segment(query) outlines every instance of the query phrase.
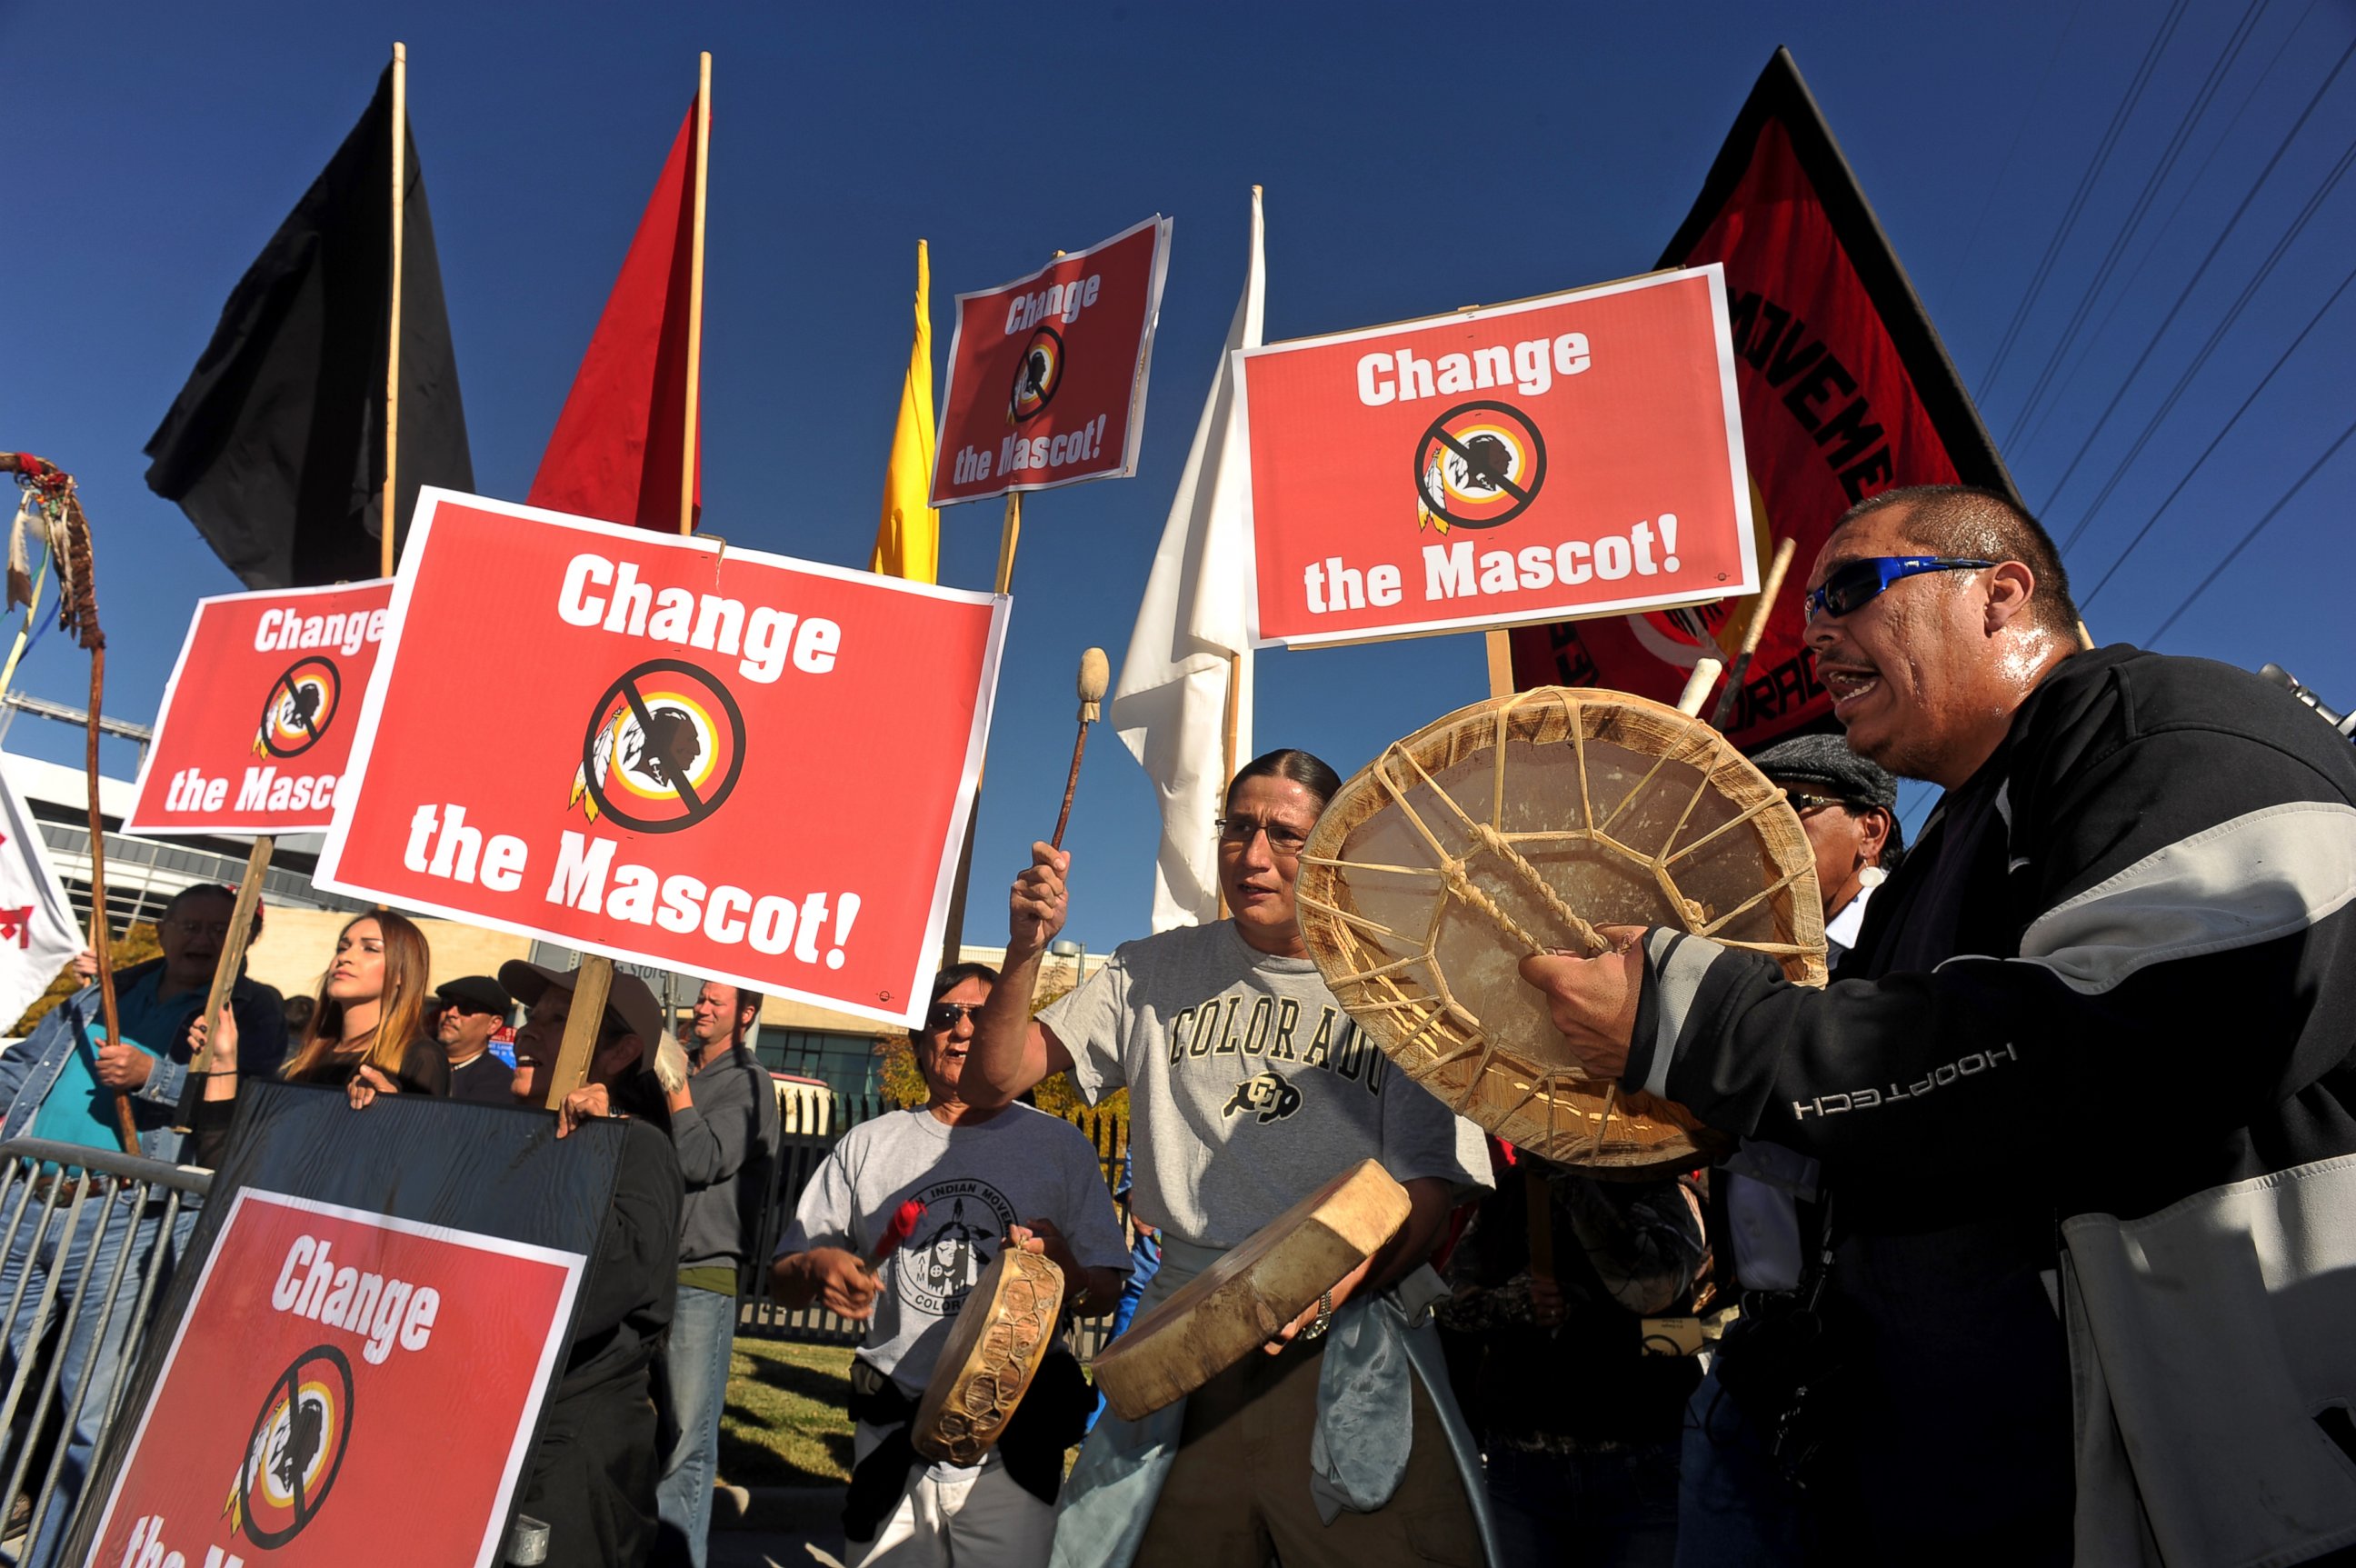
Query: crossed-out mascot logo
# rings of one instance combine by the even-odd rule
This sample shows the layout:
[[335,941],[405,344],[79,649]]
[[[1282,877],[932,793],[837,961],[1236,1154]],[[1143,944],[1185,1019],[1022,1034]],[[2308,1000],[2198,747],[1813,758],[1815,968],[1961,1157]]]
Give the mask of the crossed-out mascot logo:
[[333,1346],[319,1345],[303,1352],[273,1380],[258,1415],[223,1512],[233,1532],[242,1532],[258,1547],[273,1549],[288,1542],[316,1516],[334,1486],[349,1444],[354,1410],[352,1374],[348,1358]]
[[313,656],[296,661],[272,682],[252,748],[253,755],[289,758],[305,752],[327,733],[340,703],[340,674],[336,665],[327,658]]
[[923,1214],[902,1246],[896,1273],[900,1296],[912,1310],[934,1316],[953,1316],[962,1306],[966,1295],[993,1259],[1008,1227],[1017,1222],[1012,1204],[991,1186],[968,1177],[932,1184],[912,1195],[925,1206]]
[[1065,363],[1065,342],[1052,327],[1041,326],[1034,330],[1024,349],[1012,382],[1008,415],[1009,424],[1022,424],[1044,411],[1061,383]]
[[649,832],[679,832],[706,819],[724,802],[741,774],[745,746],[744,719],[734,696],[715,675],[686,660],[662,659],[645,661],[624,673],[601,695],[592,713],[569,804],[581,806],[593,822],[603,814],[623,828]]
[[1532,503],[1546,479],[1547,460],[1544,441],[1534,422],[1512,404],[1494,400],[1477,400],[1454,405],[1429,426],[1417,444],[1413,467],[1419,500],[1418,525],[1446,533],[1451,525],[1480,530],[1499,526],[1520,515]]

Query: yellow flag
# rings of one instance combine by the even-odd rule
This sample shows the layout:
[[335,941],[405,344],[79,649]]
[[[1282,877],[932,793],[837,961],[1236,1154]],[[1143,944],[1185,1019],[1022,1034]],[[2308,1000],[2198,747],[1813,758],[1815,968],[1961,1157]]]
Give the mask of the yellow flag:
[[932,395],[927,253],[925,241],[918,241],[914,343],[901,397],[883,499],[880,521],[870,570],[926,584],[938,581],[938,512],[927,503],[932,482],[937,435]]

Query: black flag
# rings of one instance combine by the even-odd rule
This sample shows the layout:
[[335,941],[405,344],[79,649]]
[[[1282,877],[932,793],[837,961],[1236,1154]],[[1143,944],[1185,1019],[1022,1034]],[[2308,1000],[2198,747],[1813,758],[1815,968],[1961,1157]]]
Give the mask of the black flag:
[[[179,505],[228,566],[252,589],[378,577],[385,445],[385,393],[391,285],[391,68],[367,112],[230,295],[209,347],[147,447],[149,489]],[[408,517],[422,482],[471,490],[473,478],[455,365],[420,161],[412,139],[406,144],[397,517]]]

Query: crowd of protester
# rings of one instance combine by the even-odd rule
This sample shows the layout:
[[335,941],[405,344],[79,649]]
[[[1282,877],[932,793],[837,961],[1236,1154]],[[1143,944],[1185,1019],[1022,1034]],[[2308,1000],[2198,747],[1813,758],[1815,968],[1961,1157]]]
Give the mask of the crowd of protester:
[[[1809,638],[1848,734],[1800,736],[1753,758],[1807,833],[1834,972],[1829,990],[1792,986],[1774,961],[1682,931],[1607,928],[1612,951],[1523,962],[1567,1047],[1594,1077],[1678,1101],[1725,1137],[1713,1167],[1613,1183],[1486,1138],[1385,1060],[1328,991],[1303,948],[1293,889],[1308,839],[1340,779],[1305,751],[1269,752],[1230,780],[1217,830],[1224,918],[1126,944],[1072,993],[1033,1015],[1039,963],[1069,911],[1073,857],[1043,843],[1011,888],[1006,966],[944,969],[913,1045],[926,1101],[849,1129],[799,1193],[773,1257],[753,1256],[780,1143],[776,1092],[749,1048],[762,998],[706,983],[681,1029],[635,976],[616,974],[583,1084],[546,1104],[578,974],[521,962],[430,988],[426,940],[398,914],[359,915],[340,931],[316,996],[292,1003],[241,976],[215,1020],[198,1017],[234,907],[229,888],[190,887],[164,914],[162,957],[118,975],[123,1040],[102,1046],[95,986],[71,996],[0,1062],[1,1133],[106,1144],[119,1092],[149,1158],[212,1163],[255,1080],[318,1085],[363,1112],[389,1097],[460,1098],[553,1112],[560,1140],[603,1118],[626,1120],[615,1197],[519,1508],[552,1524],[551,1564],[704,1563],[739,1278],[758,1263],[777,1298],[865,1325],[850,1376],[854,1461],[843,1520],[853,1568],[1347,1565],[2068,1563],[2146,1517],[2103,1446],[2163,1465],[2179,1427],[2071,1434],[2072,1377],[2091,1335],[2115,1386],[2153,1387],[2136,1340],[2073,1294],[2056,1219],[2135,1217],[2343,1170],[2356,1153],[2347,870],[2356,860],[2356,768],[2343,742],[2255,677],[2123,649],[2081,650],[2065,575],[2040,525],[2000,499],[1948,486],[1878,497],[1837,526],[1806,589]],[[1006,1249],[1044,1254],[1063,1272],[1067,1318],[1150,1312],[1327,1177],[1375,1159],[1408,1195],[1398,1233],[1246,1360],[1140,1421],[1105,1412],[1061,1340],[997,1444],[972,1465],[926,1458],[911,1428],[961,1307]],[[1075,1128],[1023,1102],[1056,1071],[1093,1101],[1126,1087],[1132,1107],[1118,1183]],[[2022,1094],[2092,1102],[2101,1090],[2130,1103],[2032,1162]],[[71,1376],[110,1377],[130,1342],[130,1315],[80,1312],[60,1356]],[[106,1259],[186,1247],[194,1209],[111,1218]],[[2294,1328],[2257,1342],[2295,1404],[2329,1352]],[[1901,773],[1950,791],[1910,852],[1894,816]],[[2273,1388],[2222,1371],[2188,1398],[2239,1417]],[[2347,1454],[2345,1391],[2290,1412]],[[0,1301],[59,1260],[21,1238],[7,1253]],[[61,1434],[69,1488],[88,1474],[96,1416]],[[2204,1529],[2249,1529],[2245,1498],[2194,1498]],[[512,1070],[492,1066],[491,1037],[519,1005]],[[2263,1561],[2307,1561],[2317,1544],[2276,1534]],[[2233,1061],[2209,1054],[2219,1033],[2220,996],[2233,999]],[[11,1366],[33,1351],[21,1311],[7,1339]],[[48,1533],[16,1561],[55,1562]],[[2180,1135],[2151,1144],[2165,1103]]]

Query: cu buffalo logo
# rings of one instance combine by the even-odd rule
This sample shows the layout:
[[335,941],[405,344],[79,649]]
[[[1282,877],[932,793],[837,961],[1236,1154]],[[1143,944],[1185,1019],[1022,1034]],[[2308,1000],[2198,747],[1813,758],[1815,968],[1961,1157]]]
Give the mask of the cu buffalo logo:
[[1041,413],[1052,401],[1064,375],[1065,346],[1060,335],[1052,328],[1042,326],[1033,331],[1018,365],[1010,397],[1009,424],[1021,424]]
[[313,656],[299,660],[273,681],[252,746],[253,753],[286,759],[303,754],[326,735],[336,715],[340,701],[340,676],[336,665],[326,658]]
[[582,805],[591,822],[604,815],[623,828],[648,832],[676,832],[693,826],[713,813],[731,794],[742,771],[745,742],[744,716],[734,698],[716,677],[690,662],[665,658],[633,667],[606,689],[593,709],[569,804]]
[[1419,499],[1419,528],[1434,525],[1444,534],[1451,525],[1473,529],[1495,528],[1520,515],[1533,502],[1547,476],[1547,456],[1543,440],[1532,421],[1510,404],[1490,399],[1460,403],[1435,421],[1419,440],[1413,463]]
[[1252,1114],[1262,1124],[1289,1117],[1300,1108],[1302,1094],[1280,1073],[1270,1069],[1238,1083],[1222,1115]]
[[349,1444],[354,1403],[351,1369],[346,1357],[332,1346],[319,1345],[300,1354],[276,1379],[263,1402],[224,1511],[233,1532],[242,1531],[257,1547],[274,1549],[291,1541],[318,1514],[334,1485]]

